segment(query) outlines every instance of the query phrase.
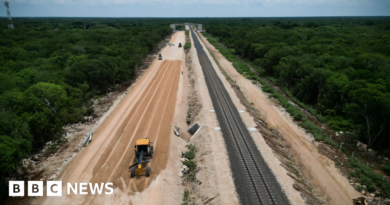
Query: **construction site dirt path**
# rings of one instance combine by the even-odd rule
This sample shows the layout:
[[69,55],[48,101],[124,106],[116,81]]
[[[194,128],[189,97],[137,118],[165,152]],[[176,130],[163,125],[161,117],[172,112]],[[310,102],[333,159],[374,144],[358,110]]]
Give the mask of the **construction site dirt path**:
[[[173,119],[182,67],[183,49],[176,46],[164,48],[161,53],[163,57],[162,61],[154,61],[149,68],[132,89],[94,133],[92,142],[78,155],[74,159],[56,180],[61,180],[63,184],[63,196],[42,198],[38,203],[49,204],[129,204],[129,196],[142,191],[149,186],[161,171],[167,166],[168,150]],[[154,143],[154,156],[149,165],[152,171],[150,177],[138,176],[131,178],[128,167],[134,163],[134,147],[136,140],[147,137]],[[113,183],[114,193],[111,197],[104,197],[97,195],[82,195],[66,194],[66,183],[84,183]],[[180,42],[184,42],[184,32],[174,33],[171,42],[176,45]]]

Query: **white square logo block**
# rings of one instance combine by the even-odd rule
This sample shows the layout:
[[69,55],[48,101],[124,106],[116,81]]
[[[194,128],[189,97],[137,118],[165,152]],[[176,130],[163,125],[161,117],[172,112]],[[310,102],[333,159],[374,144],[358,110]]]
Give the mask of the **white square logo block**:
[[28,196],[43,196],[43,181],[28,181]]
[[47,188],[46,186],[47,192],[47,196],[62,196],[62,181],[47,181]]
[[24,181],[9,181],[9,196],[24,196]]

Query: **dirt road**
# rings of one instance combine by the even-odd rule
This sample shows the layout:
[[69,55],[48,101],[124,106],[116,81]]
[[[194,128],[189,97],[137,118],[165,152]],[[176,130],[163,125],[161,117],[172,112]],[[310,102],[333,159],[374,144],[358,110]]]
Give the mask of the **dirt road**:
[[[110,115],[99,127],[94,133],[92,142],[78,155],[74,159],[57,179],[63,181],[63,197],[42,198],[38,203],[47,204],[102,204],[107,202],[117,204],[129,204],[128,197],[142,191],[150,185],[159,174],[167,166],[168,150],[172,128],[171,124],[174,114],[182,67],[183,49],[177,47],[179,42],[184,43],[184,32],[179,32],[174,34],[170,43],[174,43],[175,47],[165,47],[162,52],[163,60],[154,62],[134,87],[117,106]],[[129,175],[128,166],[134,163],[134,147],[136,140],[145,137],[150,138],[154,145],[154,157],[150,165],[152,169],[150,178],[142,176],[131,179]],[[113,182],[115,191],[112,197],[93,195],[67,195],[65,186],[68,182],[73,184],[83,182],[92,183]]]
[[[311,183],[315,189],[315,193],[322,197],[325,190],[325,199],[328,204],[351,204],[352,199],[360,196],[349,183],[347,179],[341,175],[334,165],[332,161],[319,153],[314,145],[307,139],[311,138],[295,124],[292,120],[281,113],[273,101],[269,99],[267,95],[258,87],[238,73],[229,61],[228,61],[210,44],[205,40],[207,46],[214,54],[223,68],[224,68],[230,77],[236,80],[241,89],[262,113],[267,113],[267,124],[275,128],[281,133],[287,143],[291,145],[291,152],[294,156],[295,160],[299,162],[304,174],[310,175],[310,179]],[[281,175],[280,177],[285,177]]]

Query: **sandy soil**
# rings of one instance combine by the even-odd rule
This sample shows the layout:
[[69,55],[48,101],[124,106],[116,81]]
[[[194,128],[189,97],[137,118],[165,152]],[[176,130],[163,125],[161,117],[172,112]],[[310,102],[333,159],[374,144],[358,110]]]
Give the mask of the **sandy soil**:
[[[150,193],[154,195],[164,193],[156,191],[163,188],[159,175],[170,175],[163,171],[171,157],[176,155],[180,163],[180,152],[170,145],[171,138],[176,143],[181,144],[172,135],[172,123],[177,105],[181,98],[179,82],[183,81],[180,73],[183,68],[184,53],[182,48],[166,46],[162,51],[163,60],[154,62],[133,88],[115,108],[108,118],[103,122],[95,132],[91,144],[73,159],[56,180],[62,180],[63,184],[70,183],[90,182],[94,183],[107,182],[113,182],[115,190],[113,195],[66,195],[66,186],[62,197],[41,198],[37,203],[50,204],[104,204],[108,203],[121,204],[127,204],[131,201],[156,201],[159,197],[149,197]],[[134,162],[134,145],[136,140],[147,136],[154,142],[155,152],[154,157],[150,165],[152,169],[151,177],[140,176],[130,180],[128,168]],[[184,42],[184,32],[177,32],[170,42],[176,44]],[[145,191],[141,194],[138,194],[147,188],[151,191]],[[167,150],[172,150],[172,154]],[[179,170],[180,164],[176,168]]]
[[[310,137],[288,117],[282,114],[280,110],[276,107],[274,102],[258,87],[238,73],[229,61],[228,61],[202,36],[202,37],[208,48],[212,50],[221,65],[233,79],[235,79],[243,92],[254,102],[257,109],[267,116],[267,121],[268,125],[277,128],[287,143],[291,144],[291,151],[296,161],[298,161],[303,172],[308,177],[310,168],[310,180],[316,194],[322,197],[325,190],[325,201],[329,204],[351,204],[352,199],[360,196],[349,183],[347,179],[340,174],[338,169],[335,167],[333,162],[319,153],[314,144],[310,141]],[[252,132],[255,142],[272,170],[276,175],[279,182],[281,182],[282,187],[287,194],[289,200],[297,204],[301,204],[298,193],[292,189],[292,181],[285,177],[284,171],[281,168],[278,161],[271,152],[263,152],[269,149],[260,134]],[[249,126],[254,121],[247,118],[244,113],[243,120]],[[235,103],[239,110],[244,106]],[[238,100],[229,92],[234,102]]]

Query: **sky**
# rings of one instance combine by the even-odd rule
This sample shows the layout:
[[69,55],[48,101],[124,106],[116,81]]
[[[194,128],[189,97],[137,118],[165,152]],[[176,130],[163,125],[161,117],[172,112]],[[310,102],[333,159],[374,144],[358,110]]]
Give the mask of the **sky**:
[[[390,0],[8,0],[10,3],[10,9],[12,17],[289,17],[312,16],[390,16]],[[6,8],[2,5],[0,11],[0,16],[6,16]]]

